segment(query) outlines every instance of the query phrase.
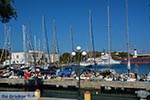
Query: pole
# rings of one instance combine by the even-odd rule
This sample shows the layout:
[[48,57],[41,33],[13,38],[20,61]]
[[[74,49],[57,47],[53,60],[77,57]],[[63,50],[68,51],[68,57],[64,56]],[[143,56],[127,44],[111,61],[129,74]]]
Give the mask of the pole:
[[110,1],[108,0],[107,10],[108,12],[107,11],[108,15],[108,48],[109,60],[109,66],[110,64],[110,58],[111,54],[110,45]]
[[130,62],[130,45],[129,38],[129,34],[128,21],[128,0],[126,0],[126,35],[127,41],[127,45],[128,59],[128,66],[127,64],[128,71],[128,75],[130,72],[130,65],[131,67]]
[[[78,94],[79,92],[78,96],[78,100],[82,100],[81,99],[80,86],[80,68],[78,70],[78,75],[79,79],[78,84]],[[77,46],[76,50],[77,48],[77,51],[78,55],[77,53],[78,63],[78,67],[80,67],[80,59],[79,60],[80,56],[81,47],[80,46]]]
[[79,94],[78,93],[79,97],[78,100],[81,100],[81,96],[80,89],[80,70],[79,68],[78,74],[79,80],[78,84],[79,88],[78,92]]

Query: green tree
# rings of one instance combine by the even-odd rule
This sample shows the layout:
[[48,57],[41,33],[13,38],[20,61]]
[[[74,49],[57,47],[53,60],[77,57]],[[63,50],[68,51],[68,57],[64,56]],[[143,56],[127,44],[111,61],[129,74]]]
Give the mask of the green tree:
[[10,21],[11,18],[15,18],[16,20],[17,14],[13,7],[12,8],[12,3],[14,3],[14,0],[0,0],[0,19],[2,23],[6,23]]
[[65,53],[61,55],[60,58],[60,62],[66,64],[69,62],[70,54],[71,53]]

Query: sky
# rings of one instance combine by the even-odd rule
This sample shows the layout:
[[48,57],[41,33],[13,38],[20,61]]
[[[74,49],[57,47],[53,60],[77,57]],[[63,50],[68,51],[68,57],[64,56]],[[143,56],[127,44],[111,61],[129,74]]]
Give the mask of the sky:
[[[7,27],[11,27],[12,30],[11,35],[11,42],[12,46],[11,51],[16,52],[23,51],[23,39],[22,26],[23,24],[28,28],[30,22],[30,37],[34,46],[34,36],[36,36],[36,40],[41,41],[40,44],[41,50],[42,48],[42,16],[45,16],[45,22],[47,33],[47,35],[50,51],[52,51],[52,46],[53,24],[53,19],[55,19],[56,31],[57,38],[58,42],[59,52],[62,53],[67,52],[71,52],[70,33],[70,25],[72,26],[73,42],[74,46],[74,50],[76,50],[76,46],[81,46],[82,51],[86,50],[89,51],[90,49],[90,43],[89,12],[90,9],[92,13],[92,21],[94,41],[95,50],[98,51],[103,51],[103,50],[107,51],[108,47],[107,37],[108,31],[107,6],[108,0],[14,0],[16,1],[12,4],[17,13],[18,16],[16,20],[12,19],[7,23]],[[130,45],[131,53],[135,49],[142,53],[150,53],[150,20],[149,18],[150,14],[150,10],[149,3],[150,5],[150,0],[128,0],[128,21],[129,33]],[[126,0],[110,0],[110,30],[111,38],[110,36],[111,46],[111,51],[127,51],[126,42],[126,7],[125,9]],[[5,37],[4,32],[4,27],[2,23],[0,23],[0,48],[4,48],[4,41]]]

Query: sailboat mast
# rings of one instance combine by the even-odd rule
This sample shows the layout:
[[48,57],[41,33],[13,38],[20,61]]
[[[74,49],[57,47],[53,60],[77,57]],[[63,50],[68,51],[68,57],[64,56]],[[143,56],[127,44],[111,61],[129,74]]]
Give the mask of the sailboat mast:
[[40,52],[40,39],[38,39],[38,49]]
[[128,62],[127,66],[128,70],[128,73],[130,73],[130,66],[131,68],[130,59],[130,45],[129,38],[129,34],[128,21],[128,0],[126,0],[126,32],[127,46],[128,58]]
[[73,46],[73,42],[72,29],[72,25],[70,25],[70,40],[71,48],[70,59],[70,63],[72,63],[72,58]]
[[[47,49],[48,56],[48,60],[50,63],[51,58],[50,60],[49,48],[48,41],[46,27],[45,22],[45,18],[46,17],[42,16],[42,23],[43,37],[43,51],[45,54]],[[45,56],[44,54],[44,58],[45,60]]]
[[111,52],[110,47],[111,49],[110,44],[110,0],[108,0],[107,10],[108,18],[108,49],[109,59],[109,63],[110,65],[110,60]]
[[25,25],[22,25],[23,38],[23,51],[26,52],[26,29]]
[[36,40],[37,42],[36,38],[36,35],[34,35],[34,50],[37,50],[37,45]]
[[72,25],[70,25],[70,37],[71,49],[71,53],[73,50],[73,42],[72,29]]
[[43,45],[42,43],[43,47],[43,52],[46,53],[46,46],[45,33],[45,18],[46,17],[42,16],[42,41]]
[[96,57],[95,52],[94,41],[93,37],[94,39],[93,34],[93,30],[92,23],[92,19],[91,10],[89,10],[89,23],[90,33],[91,45],[92,50],[93,54],[94,62],[95,64],[95,55]]
[[53,31],[52,44],[52,51],[53,55],[52,53],[53,59],[52,59],[54,63],[56,59],[56,55],[54,54],[59,54],[58,41],[57,41],[56,28],[55,19],[53,19]]
[[23,38],[23,49],[24,53],[25,63],[25,65],[27,61],[26,52],[27,52],[26,45],[26,26],[24,25],[22,25]]

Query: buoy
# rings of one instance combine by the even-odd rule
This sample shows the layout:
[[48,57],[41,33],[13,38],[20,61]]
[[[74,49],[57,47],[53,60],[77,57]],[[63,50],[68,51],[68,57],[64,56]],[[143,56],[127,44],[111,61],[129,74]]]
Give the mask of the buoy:
[[40,91],[41,90],[37,89],[36,88],[35,95],[37,98],[39,100],[41,95],[40,96]]
[[91,100],[91,95],[89,91],[86,91],[84,94],[84,100]]

